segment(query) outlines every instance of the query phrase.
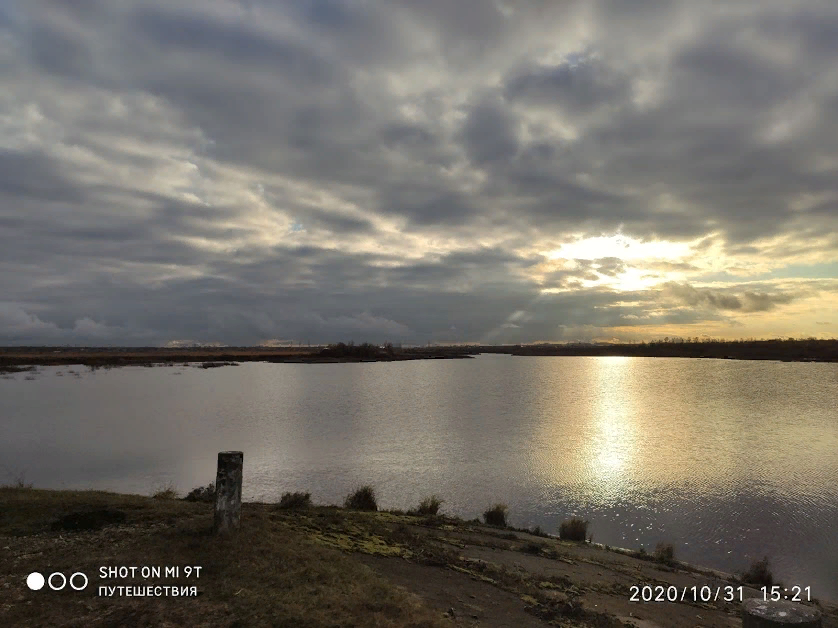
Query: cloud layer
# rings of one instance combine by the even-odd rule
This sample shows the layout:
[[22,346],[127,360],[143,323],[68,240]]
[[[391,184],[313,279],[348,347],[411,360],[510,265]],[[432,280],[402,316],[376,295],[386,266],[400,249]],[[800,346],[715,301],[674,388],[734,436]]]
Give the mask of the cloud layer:
[[692,2],[588,2],[303,0],[107,1],[12,0],[0,10],[0,344],[159,344],[180,338],[248,345],[263,341],[522,342],[609,338],[630,340],[668,335],[758,336],[797,335],[834,336],[838,296],[838,5],[829,1],[740,0],[714,5]]

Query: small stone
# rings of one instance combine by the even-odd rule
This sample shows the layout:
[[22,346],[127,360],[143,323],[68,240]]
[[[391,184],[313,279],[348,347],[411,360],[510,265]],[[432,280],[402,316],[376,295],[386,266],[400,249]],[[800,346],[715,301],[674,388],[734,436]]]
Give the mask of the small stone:
[[455,611],[453,607],[448,609],[447,613],[451,618],[455,618],[456,614],[455,615]]
[[744,628],[766,628],[793,625],[799,628],[813,628],[822,626],[820,610],[783,600],[775,601],[768,601],[756,598],[746,600],[742,604],[742,624]]

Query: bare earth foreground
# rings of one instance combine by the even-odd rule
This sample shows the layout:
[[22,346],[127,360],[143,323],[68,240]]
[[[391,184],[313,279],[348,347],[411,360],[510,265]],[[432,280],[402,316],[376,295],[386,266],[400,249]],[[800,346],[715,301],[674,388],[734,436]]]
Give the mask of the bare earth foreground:
[[[440,516],[421,517],[389,512],[357,512],[329,506],[287,511],[272,504],[244,503],[240,532],[226,539],[211,535],[213,504],[86,491],[79,492],[0,488],[0,626],[219,626],[380,627],[505,626],[519,628],[542,626],[674,626],[741,626],[739,602],[693,602],[690,587],[740,586],[720,575],[674,563],[667,565],[584,543],[572,543]],[[30,590],[26,584],[29,573],[86,573],[90,584],[83,590]],[[690,591],[687,602],[630,602],[632,585],[671,586]],[[195,587],[196,597],[100,595],[101,587],[121,587]],[[824,628],[838,628],[838,609],[824,606]],[[102,567],[138,567],[134,576],[99,572]],[[141,567],[161,567],[161,576],[142,577]],[[178,567],[177,577],[165,575],[165,567]],[[756,597],[758,591],[745,587],[743,597]]]

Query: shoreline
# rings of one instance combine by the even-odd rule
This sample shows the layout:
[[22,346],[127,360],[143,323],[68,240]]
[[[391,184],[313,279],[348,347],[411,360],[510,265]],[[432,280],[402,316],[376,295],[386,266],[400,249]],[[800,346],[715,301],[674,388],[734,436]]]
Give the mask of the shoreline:
[[[554,625],[618,628],[628,626],[685,628],[740,625],[741,601],[761,595],[758,589],[719,572],[682,563],[592,543],[568,541],[511,527],[493,526],[444,515],[420,515],[391,510],[365,511],[318,505],[288,509],[274,503],[243,502],[241,528],[232,538],[220,539],[211,535],[213,503],[88,491],[0,488],[0,506],[6,515],[0,522],[0,536],[10,568],[0,569],[0,604],[12,625],[35,626],[76,619],[80,625],[112,625],[118,616],[128,626],[138,613],[152,613],[147,623],[189,625],[298,625],[303,617],[307,626],[333,626],[337,617],[351,617],[355,626],[521,626],[525,628]],[[170,600],[96,596],[94,590],[81,595],[60,595],[26,590],[26,574],[34,570],[97,573],[101,565],[149,565],[190,564],[203,566],[198,598],[187,602],[190,615],[179,618],[177,604]],[[633,587],[680,591],[732,589],[734,599],[690,599],[657,603],[632,602]],[[838,610],[832,601],[813,603],[822,610],[824,628],[838,628]],[[149,582],[104,582],[93,577],[95,585],[146,584]],[[374,601],[387,598],[385,606]]]
[[145,347],[130,348],[110,347],[0,347],[0,372],[15,372],[19,367],[80,365],[94,367],[171,365],[196,362],[207,363],[223,362],[228,363],[253,362],[321,364],[328,363],[391,362],[425,359],[469,359],[481,354],[504,354],[514,356],[665,357],[705,359],[758,360],[798,362],[838,363],[838,341],[790,341],[667,343],[608,345],[530,345],[496,346],[484,345],[417,347],[381,350],[377,353],[355,354],[348,352],[342,355],[327,347],[293,347],[271,348],[265,347],[171,348]]

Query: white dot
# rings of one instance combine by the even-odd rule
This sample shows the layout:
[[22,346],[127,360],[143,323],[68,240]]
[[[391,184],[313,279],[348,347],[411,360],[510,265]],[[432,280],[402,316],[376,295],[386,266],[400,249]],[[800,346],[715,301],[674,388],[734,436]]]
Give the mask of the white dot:
[[45,581],[44,576],[38,572],[33,572],[28,575],[27,580],[27,585],[30,589],[35,591],[39,590],[44,587]]

